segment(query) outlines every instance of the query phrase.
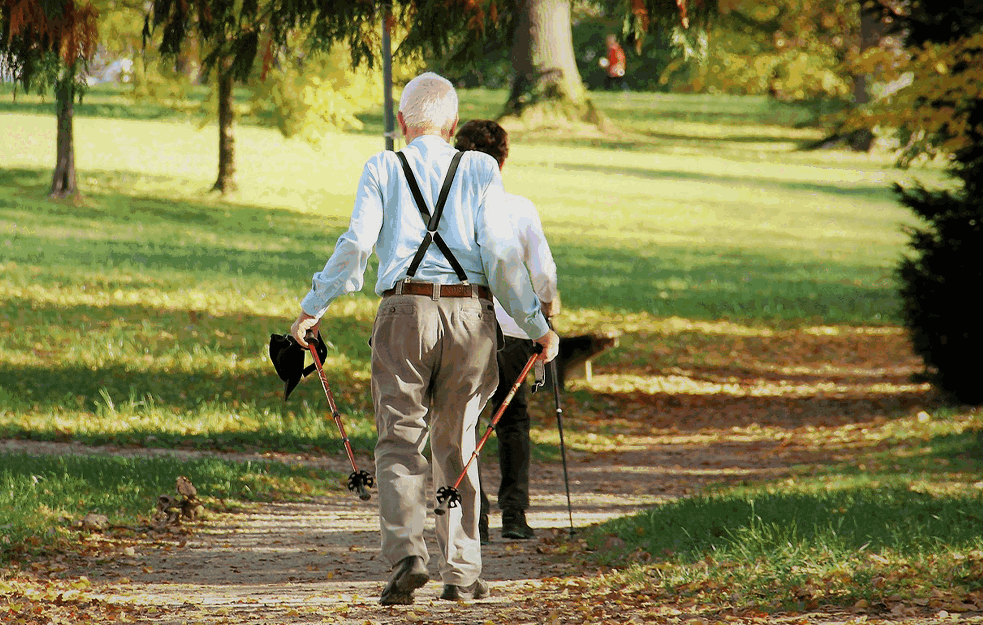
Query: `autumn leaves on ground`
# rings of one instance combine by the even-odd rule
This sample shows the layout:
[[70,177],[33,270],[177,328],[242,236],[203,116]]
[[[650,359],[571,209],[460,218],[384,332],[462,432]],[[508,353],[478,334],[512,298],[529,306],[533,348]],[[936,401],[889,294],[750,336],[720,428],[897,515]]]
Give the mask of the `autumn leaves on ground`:
[[[569,537],[561,468],[555,456],[538,459],[532,519],[539,536],[532,542],[495,541],[485,549],[486,575],[494,588],[492,598],[469,606],[443,603],[424,593],[413,608],[380,608],[375,602],[386,572],[378,560],[373,508],[361,507],[335,483],[305,504],[253,505],[231,508],[205,494],[207,517],[159,532],[131,528],[79,531],[61,555],[20,560],[3,574],[0,611],[5,623],[474,623],[828,622],[935,621],[969,618],[983,610],[983,595],[964,581],[983,571],[983,551],[966,550],[950,559],[944,553],[920,558],[890,551],[861,554],[850,569],[817,567],[807,549],[789,555],[788,570],[804,569],[806,582],[752,579],[738,571],[744,565],[767,570],[767,562],[728,563],[728,555],[709,551],[691,563],[666,549],[656,554],[632,543],[616,525],[592,531],[590,525],[651,506],[757,484],[782,486],[823,474],[834,491],[851,470],[879,474],[902,469],[888,459],[924,454],[924,441],[969,428],[973,413],[940,412],[937,397],[927,386],[910,381],[920,368],[899,328],[811,327],[786,331],[671,319],[656,325],[639,345],[656,345],[654,353],[622,354],[619,360],[636,366],[599,365],[591,381],[576,380],[563,400],[577,535]],[[905,486],[944,497],[979,489],[956,470],[959,457],[938,460],[954,469],[923,475]],[[551,401],[534,397],[538,441],[555,438]],[[342,459],[266,455],[270,459],[344,471]],[[969,567],[957,580],[925,557]],[[875,600],[851,596],[864,585],[883,592]],[[38,446],[36,452],[58,452],[57,448]],[[643,524],[629,530],[644,536]],[[142,449],[116,450],[139,455]]]

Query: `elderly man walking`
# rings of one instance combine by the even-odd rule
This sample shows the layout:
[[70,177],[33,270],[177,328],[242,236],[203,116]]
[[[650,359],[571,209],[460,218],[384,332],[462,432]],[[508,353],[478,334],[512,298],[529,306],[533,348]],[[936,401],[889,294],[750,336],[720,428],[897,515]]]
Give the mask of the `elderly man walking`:
[[[556,356],[559,338],[550,330],[523,263],[522,252],[508,215],[502,182],[495,159],[479,152],[458,152],[449,144],[458,124],[458,100],[452,84],[434,73],[425,73],[405,86],[396,116],[407,145],[399,154],[384,150],[368,159],[359,182],[349,229],[339,239],[323,270],[313,276],[312,288],[301,302],[301,311],[290,332],[305,347],[307,331],[318,332],[320,320],[336,297],[360,290],[367,262],[373,248],[380,262],[375,292],[382,297],[372,331],[372,394],[378,435],[375,457],[380,506],[381,553],[394,570],[379,599],[383,605],[413,603],[413,593],[430,579],[424,532],[428,509],[426,444],[430,439],[433,480],[437,486],[453,484],[476,448],[475,429],[479,415],[498,384],[496,357],[498,333],[492,298],[494,294],[511,317],[544,348],[538,358],[547,362]],[[472,462],[459,487],[461,503],[435,519],[443,600],[479,599],[489,592],[481,577],[477,464]]]

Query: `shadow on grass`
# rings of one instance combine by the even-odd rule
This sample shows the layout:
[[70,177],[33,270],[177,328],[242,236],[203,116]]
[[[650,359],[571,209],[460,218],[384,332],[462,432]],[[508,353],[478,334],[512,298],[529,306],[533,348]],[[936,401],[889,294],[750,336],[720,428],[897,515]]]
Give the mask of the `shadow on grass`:
[[[29,329],[43,328],[48,341],[20,332],[4,341],[4,348],[14,359],[0,364],[0,437],[55,441],[222,450],[341,451],[342,442],[315,374],[303,379],[284,404],[283,386],[267,356],[270,333],[286,333],[291,319],[235,313],[226,315],[206,314],[186,309],[163,310],[142,305],[71,306],[41,305],[26,299],[13,298],[0,301],[0,318]],[[334,342],[324,369],[354,448],[370,452],[376,444],[368,380],[351,372],[369,369],[368,325],[352,317],[336,316],[322,320],[322,334]]]
[[[283,386],[267,356],[270,333],[286,333],[291,319],[236,313],[227,315],[207,314],[187,309],[165,310],[142,305],[72,306],[43,305],[16,297],[0,302],[0,317],[30,330],[46,327],[47,343],[23,331],[3,342],[8,353],[26,356],[0,364],[0,436],[46,440],[77,440],[93,444],[108,443],[219,449],[340,450],[341,440],[327,410],[324,394],[314,375],[303,380],[284,405]],[[367,369],[370,352],[360,321],[337,315],[322,321],[322,334],[337,343],[329,355],[344,354],[342,367],[326,363],[325,370],[355,448],[370,450],[375,444],[367,381],[350,376],[353,369]],[[76,414],[69,426],[57,424],[57,414]],[[95,426],[86,423],[85,413],[99,415],[104,424]],[[80,352],[89,355],[84,362],[72,355]],[[256,363],[258,356],[260,368],[235,363]],[[114,349],[135,353],[121,357]]]
[[[967,430],[959,433],[937,435],[926,440],[919,440],[902,445],[892,445],[870,456],[870,460],[859,466],[854,464],[838,465],[817,468],[814,475],[817,479],[838,477],[847,478],[862,478],[890,482],[900,479],[911,481],[913,476],[917,478],[925,476],[931,479],[948,480],[954,477],[957,481],[963,478],[976,483],[983,475],[983,430]],[[936,412],[945,420],[944,410]],[[983,521],[982,515],[978,520]]]
[[[114,498],[118,500],[133,498],[131,513],[142,513],[152,507],[157,494],[174,491],[175,479],[180,475],[187,475],[203,496],[219,498],[252,499],[258,495],[242,479],[249,475],[266,475],[280,477],[290,477],[296,475],[309,476],[310,469],[280,463],[258,461],[228,462],[218,458],[199,459],[172,457],[164,455],[158,457],[116,456],[109,453],[83,454],[31,454],[26,452],[6,454],[1,471],[12,480],[25,479],[29,481],[34,476],[65,489],[63,493],[72,496],[72,488],[84,488],[84,495],[97,494],[102,491],[118,494],[122,491],[124,496]],[[151,498],[137,500],[134,496],[139,494]],[[79,512],[83,515],[88,509],[80,505]],[[61,485],[60,479],[69,482]]]
[[[91,118],[158,121],[183,121],[199,119],[202,117],[195,108],[170,109],[150,102],[129,101],[92,103],[84,101],[80,103],[76,102],[74,106],[74,118]],[[34,102],[21,100],[16,102],[0,98],[0,114],[50,115],[55,124],[56,104],[53,96],[42,102]]]
[[[32,191],[42,195],[48,184],[46,172],[17,169],[0,172],[0,189],[27,189],[30,193],[0,193],[0,215],[18,224],[14,242],[3,252],[6,260],[34,265],[85,268],[127,267],[139,271],[175,271],[185,275],[243,277],[302,285],[325,264],[332,244],[348,225],[343,217],[327,218],[262,207],[91,193],[82,206],[27,198]],[[555,245],[553,251],[561,272],[565,300],[569,306],[704,319],[774,320],[779,319],[824,319],[830,323],[863,323],[879,318],[884,322],[896,321],[898,307],[893,285],[869,286],[848,283],[842,276],[856,276],[856,269],[831,262],[796,263],[766,256],[684,246],[662,246],[652,252]],[[28,225],[65,227],[102,235],[56,240],[30,233]],[[377,262],[371,259],[362,294],[372,298]]]
[[[283,383],[271,371],[229,373],[164,371],[160,370],[136,371],[126,364],[91,368],[69,364],[58,366],[17,366],[0,364],[0,391],[7,409],[0,423],[0,437],[56,441],[76,440],[88,444],[111,444],[229,450],[338,451],[343,448],[339,434],[330,417],[322,390],[313,378],[306,379],[292,394],[285,408],[282,402]],[[356,387],[342,374],[325,371],[336,394],[343,387],[347,395],[336,397],[353,448],[372,451],[375,443],[372,417],[364,411],[342,403],[349,397],[368,396],[368,388]],[[80,419],[71,427],[32,423],[30,414],[64,413],[74,408],[120,422],[118,427],[93,426]]]
[[[203,118],[203,106],[208,101],[210,86],[194,86],[189,88],[182,98],[172,97],[157,98],[150,96],[135,96],[132,85],[104,83],[89,87],[80,101],[74,103],[74,117],[79,118],[93,118],[137,120],[175,121],[198,120]],[[56,100],[52,91],[39,96],[35,92],[25,93],[19,85],[16,89],[16,96],[12,85],[0,83],[0,113],[13,113],[56,116]],[[249,99],[248,90],[237,88],[234,95],[237,106],[245,106]],[[237,124],[248,125],[260,121],[240,115]],[[167,102],[174,102],[172,107]]]
[[681,317],[698,320],[731,320],[755,323],[794,320],[831,323],[889,323],[899,321],[900,305],[893,283],[882,279],[881,270],[868,269],[871,284],[854,283],[861,269],[832,261],[803,262],[733,249],[705,248],[694,246],[661,246],[649,252],[560,245],[551,246],[559,269],[565,303],[569,306],[599,309],[623,313],[645,312],[657,317]]
[[[735,185],[742,186],[768,187],[781,191],[798,191],[814,194],[825,194],[850,197],[871,201],[896,199],[889,185],[861,185],[849,187],[835,184],[823,184],[764,179],[756,176],[751,184],[747,178],[734,175],[722,175],[711,172],[659,171],[648,168],[637,168],[596,164],[592,165],[569,163],[556,163],[555,168],[571,171],[581,171],[610,176],[631,176],[645,179],[666,180],[687,180],[731,186]],[[747,140],[761,141],[765,138],[751,137]],[[780,142],[785,139],[772,139]],[[726,141],[732,140],[729,136]]]
[[[609,397],[621,404],[632,404],[636,409],[629,408],[633,417],[629,424],[617,424],[642,434],[655,428],[685,432],[696,432],[706,429],[723,429],[729,427],[774,427],[792,430],[807,427],[831,427],[869,423],[877,419],[899,419],[917,410],[938,405],[940,401],[931,390],[918,388],[914,390],[877,392],[867,391],[847,392],[830,395],[817,391],[773,397],[750,396],[746,395],[673,393],[669,392],[613,394],[602,393],[594,395],[599,398]],[[777,380],[773,383],[780,386],[783,381]]]
[[782,102],[763,96],[724,96],[718,95],[653,93],[637,92],[629,95],[599,91],[593,91],[591,97],[597,107],[615,121],[629,126],[669,120],[716,125],[735,125],[756,124],[799,128],[811,124],[823,115],[843,108],[847,104],[824,100],[805,102]]
[[[322,268],[330,251],[325,242],[335,240],[347,227],[347,220],[317,215],[304,215],[282,209],[89,192],[81,205],[44,199],[48,184],[48,174],[36,170],[14,169],[0,171],[0,189],[18,189],[17,193],[0,193],[0,218],[6,217],[17,226],[3,257],[7,260],[55,267],[100,268],[119,266],[199,274],[210,270],[232,277],[245,275],[297,284],[299,288],[308,283],[311,275]],[[91,235],[77,238],[66,235],[59,239],[31,234],[33,225],[77,230]]]
[[[569,390],[569,402],[607,416],[588,425],[596,430],[640,434],[658,431],[693,433],[705,430],[721,432],[734,428],[770,427],[802,433],[811,429],[856,426],[910,416],[923,409],[933,413],[944,405],[944,398],[927,384],[912,380],[924,365],[911,351],[907,334],[897,329],[827,330],[811,328],[745,333],[746,328],[714,323],[704,329],[673,330],[671,323],[667,330],[623,336],[619,346],[602,357],[592,373],[599,378],[590,386],[574,381]],[[780,451],[787,443],[775,440],[773,452]]]
[[650,131],[645,131],[638,134],[654,143],[667,143],[675,145],[698,144],[704,147],[709,147],[713,145],[725,145],[734,144],[738,146],[745,144],[767,144],[771,143],[778,144],[797,143],[801,142],[789,137],[777,136],[769,134],[746,134],[728,133],[715,136],[697,136],[685,134]]

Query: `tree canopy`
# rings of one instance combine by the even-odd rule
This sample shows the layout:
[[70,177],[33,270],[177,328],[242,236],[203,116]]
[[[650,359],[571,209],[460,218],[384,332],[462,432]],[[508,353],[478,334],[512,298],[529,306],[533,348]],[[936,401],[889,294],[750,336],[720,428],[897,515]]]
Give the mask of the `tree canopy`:
[[49,195],[57,199],[74,195],[77,191],[73,134],[73,107],[75,99],[83,93],[86,85],[83,70],[94,54],[98,38],[97,18],[98,12],[91,3],[71,0],[0,0],[0,56],[25,90],[35,90],[41,94],[54,86],[57,104],[56,162]]
[[45,90],[57,81],[63,68],[75,68],[92,58],[98,40],[97,11],[91,3],[72,0],[0,0],[0,54],[18,82],[27,90]]
[[871,48],[853,62],[860,70],[878,75],[881,82],[895,85],[888,93],[853,113],[847,122],[854,127],[880,128],[883,133],[897,131],[901,149],[899,163],[904,167],[917,158],[957,154],[983,142],[983,7],[974,1],[941,3],[937,8],[923,2],[899,5],[890,11],[895,31],[905,46]]

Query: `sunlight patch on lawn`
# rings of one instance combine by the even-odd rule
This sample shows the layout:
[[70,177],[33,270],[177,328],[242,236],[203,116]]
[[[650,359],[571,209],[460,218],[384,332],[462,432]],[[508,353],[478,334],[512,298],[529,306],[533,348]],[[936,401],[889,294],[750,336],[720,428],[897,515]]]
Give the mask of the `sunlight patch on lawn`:
[[[783,381],[775,382],[759,380],[752,383],[726,383],[712,382],[679,375],[651,376],[621,374],[605,375],[593,375],[588,387],[598,392],[622,393],[639,392],[651,394],[664,393],[668,394],[701,396],[712,395],[724,395],[732,397],[795,397],[853,395],[862,394],[866,396],[889,395],[898,393],[924,391],[929,388],[929,384],[899,384],[882,382],[873,384],[818,382],[806,384],[796,384]],[[816,370],[800,369],[796,373],[807,373],[821,375],[830,373]],[[780,371],[787,368],[778,366],[774,369]]]

